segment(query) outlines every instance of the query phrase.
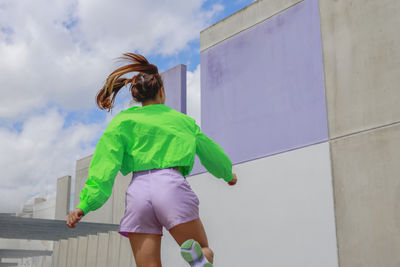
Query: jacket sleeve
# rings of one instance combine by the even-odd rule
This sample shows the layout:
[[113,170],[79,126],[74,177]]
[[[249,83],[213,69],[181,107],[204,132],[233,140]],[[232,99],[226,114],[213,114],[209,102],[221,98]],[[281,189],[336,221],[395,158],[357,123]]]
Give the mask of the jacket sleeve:
[[111,121],[100,138],[98,142],[89,167],[87,179],[84,186],[79,195],[80,201],[79,205],[75,208],[80,208],[85,215],[89,212],[99,209],[108,199],[111,195],[115,178],[119,171],[123,160],[124,150],[121,134],[117,127],[113,126]]
[[195,131],[194,129],[196,140],[196,153],[202,165],[213,175],[218,178],[223,178],[227,182],[231,181],[234,177],[232,171],[232,162],[220,146],[216,143],[210,138],[202,132],[199,126],[195,122]]

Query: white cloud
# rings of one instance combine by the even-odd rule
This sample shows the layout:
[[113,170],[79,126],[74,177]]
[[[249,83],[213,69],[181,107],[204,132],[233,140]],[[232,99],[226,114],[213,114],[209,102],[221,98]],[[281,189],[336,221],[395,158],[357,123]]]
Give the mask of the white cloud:
[[201,101],[200,78],[200,63],[193,72],[188,71],[187,74],[187,115],[188,115],[195,119],[197,124],[201,127]]
[[13,132],[0,128],[0,148],[2,152],[0,155],[0,166],[2,170],[0,192],[3,200],[8,200],[0,202],[0,211],[5,212],[17,211],[23,201],[32,194],[45,192],[50,194],[55,191],[56,185],[56,179],[62,176],[74,174],[75,168],[75,161],[80,158],[87,156],[93,153],[93,148],[87,145],[100,136],[98,133],[105,129],[105,125],[92,124],[86,125],[79,123],[64,129],[65,115],[53,107],[41,115],[32,116],[24,122],[21,132]]
[[[203,0],[195,1],[178,0],[166,1],[110,1],[100,0],[77,1],[57,0],[51,1],[5,0],[0,3],[0,86],[2,96],[0,100],[0,123],[9,127],[0,127],[0,164],[2,171],[0,182],[0,194],[5,201],[0,201],[0,212],[17,212],[23,203],[35,196],[54,196],[57,178],[66,175],[71,175],[74,182],[76,160],[92,154],[96,148],[90,145],[98,139],[112,117],[121,110],[128,107],[130,97],[126,90],[122,91],[117,98],[126,99],[125,103],[118,104],[101,124],[85,124],[77,122],[71,126],[65,127],[65,122],[68,112],[85,110],[95,107],[95,95],[102,85],[106,77],[116,66],[112,64],[113,59],[128,51],[141,53],[145,56],[159,54],[165,57],[173,55],[188,48],[188,43],[199,38],[199,32],[210,24],[211,19],[224,8],[218,3],[207,10],[202,9]],[[188,72],[188,115],[193,116],[200,125],[200,66],[193,72]],[[11,125],[16,122],[21,123],[21,131],[12,130]]]
[[67,110],[79,110],[80,108],[93,107],[95,93],[100,89],[106,77],[113,69],[113,59],[128,51],[141,53],[145,55],[159,54],[163,56],[170,56],[189,48],[187,43],[199,38],[199,32],[209,24],[212,17],[223,9],[222,5],[216,4],[209,10],[202,10],[202,1],[173,0],[169,1],[125,1],[121,0],[109,1],[101,0],[93,1],[72,1],[62,0],[50,1],[40,0],[34,1],[21,0],[7,2],[0,6],[0,59],[0,80],[2,95],[0,99],[0,118],[18,118],[31,109],[39,110],[50,102],[61,105]]

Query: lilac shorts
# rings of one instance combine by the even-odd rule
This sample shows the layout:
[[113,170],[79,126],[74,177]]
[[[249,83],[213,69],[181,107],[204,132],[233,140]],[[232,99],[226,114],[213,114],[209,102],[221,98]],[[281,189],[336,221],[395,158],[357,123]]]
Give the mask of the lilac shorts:
[[179,171],[175,168],[165,168],[163,169],[156,169],[134,172],[130,183],[126,191],[125,208],[125,212],[120,224],[118,233],[128,238],[128,232],[146,233],[163,235],[163,226],[168,230],[179,224],[199,218],[199,199],[189,184]]

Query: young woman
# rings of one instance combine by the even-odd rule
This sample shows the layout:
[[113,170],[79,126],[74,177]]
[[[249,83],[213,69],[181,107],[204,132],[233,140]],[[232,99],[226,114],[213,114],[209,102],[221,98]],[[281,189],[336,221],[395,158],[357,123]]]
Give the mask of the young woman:
[[[80,204],[68,215],[67,225],[72,228],[84,215],[101,207],[110,197],[115,178],[119,171],[124,175],[133,172],[131,181],[126,192],[125,213],[120,223],[119,234],[129,238],[137,267],[161,266],[161,248],[162,226],[166,228],[181,247],[181,255],[191,266],[212,267],[214,254],[210,248],[204,228],[199,216],[199,200],[186,179],[193,167],[195,154],[199,157],[200,161],[211,174],[226,181],[230,185],[235,185],[237,181],[236,175],[232,172],[232,163],[221,147],[203,133],[194,119],[165,105],[165,93],[162,79],[156,66],[150,63],[140,54],[126,53],[122,59],[128,60],[131,64],[120,67],[109,75],[104,86],[97,95],[97,103],[100,108],[111,110],[116,95],[122,87],[130,84],[130,90],[134,100],[142,103],[142,107],[135,106],[122,111],[111,120],[98,142],[89,167],[87,180],[80,194]],[[139,72],[130,79],[120,77],[131,72]]]

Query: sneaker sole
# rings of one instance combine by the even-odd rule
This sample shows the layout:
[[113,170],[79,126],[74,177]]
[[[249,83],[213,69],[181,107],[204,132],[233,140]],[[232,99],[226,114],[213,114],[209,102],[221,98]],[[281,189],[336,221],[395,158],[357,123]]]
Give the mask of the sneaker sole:
[[[189,239],[184,242],[181,246],[181,254],[184,259],[192,266],[194,267],[193,262],[199,259],[203,256],[202,250],[200,244],[196,241],[192,239]],[[206,263],[201,266],[195,266],[198,267],[213,267],[213,264],[209,263]]]

